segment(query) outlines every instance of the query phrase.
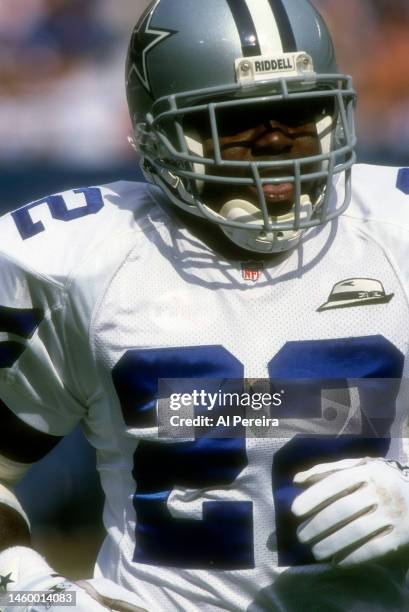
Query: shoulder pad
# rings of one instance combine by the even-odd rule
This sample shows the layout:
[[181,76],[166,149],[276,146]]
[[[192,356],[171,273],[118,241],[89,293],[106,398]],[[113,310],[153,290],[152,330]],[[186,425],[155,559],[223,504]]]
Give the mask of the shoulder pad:
[[388,223],[398,226],[402,229],[409,230],[409,168],[403,168],[384,166],[377,166],[361,164],[354,166],[352,178],[353,195],[351,204],[344,216],[363,219],[375,222]]
[[151,202],[149,195],[149,186],[143,183],[134,183],[122,181],[100,187],[90,187],[74,189],[63,193],[49,196],[28,204],[0,218],[0,251],[5,257],[34,272],[40,276],[52,278],[57,282],[69,276],[98,245],[108,245],[111,253],[120,242],[119,235],[138,231],[138,219],[146,213],[146,204]]

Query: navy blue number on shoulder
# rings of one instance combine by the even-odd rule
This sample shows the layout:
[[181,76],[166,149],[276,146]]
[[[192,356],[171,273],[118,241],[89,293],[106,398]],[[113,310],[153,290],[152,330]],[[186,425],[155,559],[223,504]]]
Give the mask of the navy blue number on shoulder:
[[[212,439],[203,437],[191,442],[169,443],[142,440],[135,451],[133,475],[138,486],[133,501],[137,517],[135,561],[148,564],[190,568],[236,569],[253,567],[254,563],[253,544],[252,503],[244,501],[216,501],[202,503],[202,520],[172,517],[167,502],[174,487],[197,489],[225,487],[234,482],[247,463],[247,458],[244,438]],[[221,345],[128,351],[113,370],[113,379],[120,401],[125,421],[131,427],[152,427],[156,425],[155,401],[157,396],[158,378],[188,378],[243,379],[243,365]]]
[[[193,442],[169,443],[141,440],[135,453],[133,475],[137,484],[134,502],[137,517],[135,561],[150,564],[190,568],[243,569],[254,567],[252,503],[228,501],[204,502],[202,520],[178,518],[171,516],[167,503],[173,487],[196,489],[227,486],[232,483],[248,464],[244,438],[220,439],[199,438]],[[327,388],[331,381],[346,379],[361,379],[369,381],[359,391],[363,435],[307,439],[295,437],[274,454],[272,469],[272,485],[276,519],[279,565],[300,565],[314,562],[308,548],[299,545],[296,536],[296,523],[291,519],[290,507],[297,493],[291,481],[295,473],[317,463],[362,455],[385,456],[390,444],[388,436],[395,414],[396,382],[402,375],[404,358],[401,352],[381,335],[355,338],[287,343],[268,364],[269,376],[275,379],[311,379],[312,384]],[[158,378],[243,378],[244,366],[222,346],[134,350],[128,351],[113,370],[113,379],[120,401],[124,419],[128,426],[141,428],[156,427],[156,403]],[[306,405],[297,399],[289,407],[292,417],[320,416],[321,406]]]
[[[0,332],[16,335],[24,340],[31,338],[44,317],[44,312],[40,309],[22,309],[0,306]],[[25,350],[25,343],[17,340],[11,339],[0,342],[0,368],[11,368]]]
[[46,204],[50,211],[51,215],[54,219],[66,222],[99,212],[103,208],[104,204],[100,189],[93,187],[78,189],[73,190],[74,194],[82,195],[85,201],[84,205],[69,209],[62,195],[53,195],[29,204],[11,213],[17,228],[23,240],[31,238],[45,230],[45,227],[42,221],[33,221],[31,214],[31,210],[42,204]]
[[406,195],[409,195],[409,168],[402,168],[398,171],[397,182],[396,187],[403,193]]

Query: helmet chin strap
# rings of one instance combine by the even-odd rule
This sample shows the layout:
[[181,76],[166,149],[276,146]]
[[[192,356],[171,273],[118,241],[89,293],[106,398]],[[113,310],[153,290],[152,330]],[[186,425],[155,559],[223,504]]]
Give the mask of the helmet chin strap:
[[[250,202],[243,199],[233,199],[225,203],[219,213],[225,220],[244,223],[247,227],[237,228],[221,225],[222,230],[229,239],[241,248],[258,253],[277,253],[289,250],[298,244],[305,230],[281,230],[267,231],[260,229],[260,223],[263,223],[263,217],[260,209]],[[313,208],[309,195],[301,195],[301,220],[308,220],[312,214]],[[294,221],[294,214],[291,212],[281,216],[269,216],[272,224],[288,223]],[[253,230],[252,226],[259,226]]]

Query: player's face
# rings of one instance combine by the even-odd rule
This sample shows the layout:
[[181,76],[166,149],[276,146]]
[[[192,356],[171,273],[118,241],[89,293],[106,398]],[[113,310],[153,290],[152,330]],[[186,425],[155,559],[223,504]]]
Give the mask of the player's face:
[[[257,104],[249,107],[232,107],[218,110],[217,119],[222,159],[229,161],[279,161],[303,158],[320,154],[321,150],[316,124],[318,120],[329,113],[328,102],[322,99],[318,102],[293,101],[271,106]],[[226,201],[236,198],[242,198],[250,201],[257,205],[259,201],[256,186],[239,186],[207,183],[202,198],[217,212]],[[269,212],[274,215],[287,214],[294,203],[294,183],[284,182],[277,184],[265,184],[263,188]],[[205,157],[214,157],[214,142],[209,131],[202,130],[202,139]],[[293,169],[288,168],[260,170],[262,178],[268,177],[293,176]],[[252,177],[248,169],[229,169],[228,175],[234,177]],[[303,193],[313,196],[317,183],[303,183]],[[305,164],[302,172],[313,172],[319,170],[318,164]],[[214,169],[210,168],[208,172],[214,175],[227,175],[226,168]]]

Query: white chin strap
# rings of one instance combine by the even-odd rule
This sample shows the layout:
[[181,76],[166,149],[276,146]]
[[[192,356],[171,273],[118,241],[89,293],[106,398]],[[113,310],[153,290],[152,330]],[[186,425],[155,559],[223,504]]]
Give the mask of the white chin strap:
[[[267,231],[260,229],[260,224],[263,223],[263,217],[260,209],[248,201],[240,199],[234,199],[225,203],[220,211],[220,216],[229,221],[240,222],[247,226],[244,228],[234,228],[222,225],[221,227],[223,231],[230,240],[241,248],[260,253],[276,253],[286,251],[296,246],[300,240],[304,230],[281,230]],[[311,217],[313,209],[310,199],[308,195],[301,195],[301,207],[300,220],[307,220]],[[285,215],[274,217],[270,216],[270,222],[276,224],[287,224],[294,221],[294,215],[292,212]],[[252,229],[252,226],[257,226],[257,229]]]

